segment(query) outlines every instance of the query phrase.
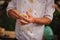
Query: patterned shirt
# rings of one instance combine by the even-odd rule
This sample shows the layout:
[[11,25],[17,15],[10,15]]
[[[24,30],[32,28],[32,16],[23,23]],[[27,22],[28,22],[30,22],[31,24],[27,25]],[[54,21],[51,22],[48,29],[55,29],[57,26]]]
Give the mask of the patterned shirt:
[[[52,7],[54,4],[54,0],[11,0],[13,1],[9,2],[9,4],[7,8],[7,10],[14,9],[15,8],[16,9],[23,14],[25,14],[26,11],[29,11],[32,15],[33,17],[40,18],[44,16],[45,16],[52,20],[53,16],[53,13],[55,9]],[[44,25],[36,24],[32,23],[25,25],[20,25],[19,23],[19,19],[17,19],[16,23],[16,27],[15,31],[16,33],[16,38],[19,40],[42,40],[44,28]]]

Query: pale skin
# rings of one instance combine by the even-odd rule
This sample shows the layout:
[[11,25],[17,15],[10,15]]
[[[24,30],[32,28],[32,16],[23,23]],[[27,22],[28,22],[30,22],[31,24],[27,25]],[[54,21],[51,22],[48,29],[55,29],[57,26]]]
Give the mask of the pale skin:
[[18,10],[14,9],[10,9],[9,11],[8,9],[8,15],[13,18],[16,19],[20,19],[20,24],[25,25],[30,23],[34,23],[42,25],[45,24],[50,24],[51,20],[49,18],[45,16],[41,18],[36,18],[32,16],[29,12],[26,12],[26,13],[28,17],[22,16]]

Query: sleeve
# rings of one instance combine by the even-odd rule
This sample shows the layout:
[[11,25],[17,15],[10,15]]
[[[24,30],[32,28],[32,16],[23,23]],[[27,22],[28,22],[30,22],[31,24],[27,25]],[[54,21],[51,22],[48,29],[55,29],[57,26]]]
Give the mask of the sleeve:
[[16,9],[16,0],[11,0],[8,4],[6,11],[7,11],[7,16],[8,14],[8,10],[12,9]]
[[54,0],[46,0],[47,4],[46,2],[46,9],[45,16],[48,17],[51,21],[53,18],[53,14],[55,10],[55,8],[53,8],[54,2]]

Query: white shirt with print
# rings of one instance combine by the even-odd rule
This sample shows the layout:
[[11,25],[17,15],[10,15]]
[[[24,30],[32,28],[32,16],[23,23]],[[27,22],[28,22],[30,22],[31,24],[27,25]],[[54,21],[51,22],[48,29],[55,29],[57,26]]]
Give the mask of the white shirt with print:
[[[44,16],[45,16],[52,20],[53,16],[53,13],[55,9],[52,7],[54,4],[54,0],[33,0],[33,2],[30,2],[30,0],[11,0],[13,1],[9,2],[9,4],[7,8],[7,10],[14,9],[15,8],[16,9],[23,14],[27,12],[25,11],[29,11],[33,17],[40,18]],[[44,29],[44,25],[36,24],[32,23],[25,25],[21,25],[19,24],[19,20],[17,20],[16,23],[16,29],[15,30],[16,34],[16,38],[19,40],[42,40]]]

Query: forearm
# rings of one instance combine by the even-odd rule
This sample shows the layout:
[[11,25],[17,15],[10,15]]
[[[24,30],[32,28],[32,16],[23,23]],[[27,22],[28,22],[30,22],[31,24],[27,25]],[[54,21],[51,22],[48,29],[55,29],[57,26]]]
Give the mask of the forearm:
[[11,18],[18,19],[20,18],[20,14],[17,10],[13,9],[9,9],[11,10],[8,10],[8,14]]
[[43,24],[50,24],[51,20],[49,18],[45,17],[41,18],[35,18],[34,21],[35,19],[34,23],[45,25]]

